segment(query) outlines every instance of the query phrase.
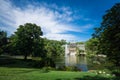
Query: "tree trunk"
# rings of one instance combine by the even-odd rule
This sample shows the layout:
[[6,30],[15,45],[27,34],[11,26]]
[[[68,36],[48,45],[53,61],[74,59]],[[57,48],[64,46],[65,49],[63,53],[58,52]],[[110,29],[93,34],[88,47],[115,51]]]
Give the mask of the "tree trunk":
[[24,60],[27,60],[27,54],[24,55]]

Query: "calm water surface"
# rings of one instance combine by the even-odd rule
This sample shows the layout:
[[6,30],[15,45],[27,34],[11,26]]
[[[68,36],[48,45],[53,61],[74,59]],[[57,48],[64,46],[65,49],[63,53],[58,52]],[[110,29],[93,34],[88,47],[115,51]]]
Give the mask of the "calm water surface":
[[56,67],[65,66],[76,66],[77,68],[82,70],[83,71],[88,71],[87,63],[87,59],[86,56],[77,56],[73,55],[69,55],[65,57],[60,57],[62,58],[58,57],[60,58],[56,58]]

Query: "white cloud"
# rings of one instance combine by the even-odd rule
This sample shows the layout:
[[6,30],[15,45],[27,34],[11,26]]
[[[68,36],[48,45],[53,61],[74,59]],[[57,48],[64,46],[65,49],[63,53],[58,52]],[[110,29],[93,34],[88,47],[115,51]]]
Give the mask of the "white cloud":
[[[73,13],[70,9],[69,7],[63,7],[59,8],[58,6],[53,4],[50,8],[47,7],[49,6],[45,4],[41,4],[41,6],[37,7],[33,5],[28,5],[24,10],[20,9],[22,8],[16,7],[9,1],[5,0],[0,0],[0,15],[1,19],[0,19],[2,23],[6,23],[4,24],[9,25],[9,30],[8,28],[5,30],[9,31],[10,28],[16,28],[14,29],[18,28],[19,25],[22,25],[26,23],[34,23],[40,26],[41,26],[42,29],[44,34],[44,37],[51,39],[58,40],[64,39],[68,41],[72,39],[76,39],[76,40],[78,39],[76,35],[73,35],[69,33],[70,34],[65,34],[65,32],[71,31],[78,32],[82,32],[82,30],[80,30],[77,26],[68,24],[67,23],[75,19],[71,16]],[[12,34],[14,31],[14,30],[10,30]],[[61,11],[62,11],[62,13],[58,12]],[[55,9],[50,9],[53,8]]]
[[72,39],[76,39],[76,37],[74,35],[70,34],[54,34],[50,33],[52,34],[46,34],[45,36],[50,39],[57,40],[65,39],[67,41],[71,41]]

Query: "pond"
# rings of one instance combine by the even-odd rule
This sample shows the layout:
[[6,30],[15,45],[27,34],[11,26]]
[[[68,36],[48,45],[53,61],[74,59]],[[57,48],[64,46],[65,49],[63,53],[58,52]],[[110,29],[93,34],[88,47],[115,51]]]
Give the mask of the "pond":
[[87,64],[87,58],[84,56],[77,56],[73,55],[69,55],[65,57],[62,57],[56,58],[55,64],[56,62],[56,67],[65,66],[76,66],[77,68],[82,70],[83,71],[88,71]]
[[84,55],[77,56],[73,55],[69,55],[65,57],[60,57],[56,58],[55,63],[56,63],[56,67],[69,66],[74,66],[83,71],[94,70],[98,70],[96,69],[100,70],[98,69],[104,69],[105,67],[104,66],[106,65],[106,61],[105,58],[101,57],[97,58],[99,57],[91,57],[93,58],[87,57]]

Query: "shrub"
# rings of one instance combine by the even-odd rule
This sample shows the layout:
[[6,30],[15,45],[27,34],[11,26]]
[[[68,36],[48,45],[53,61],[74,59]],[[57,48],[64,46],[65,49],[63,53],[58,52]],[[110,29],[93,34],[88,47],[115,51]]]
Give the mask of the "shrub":
[[65,71],[65,66],[58,66],[56,69],[56,70]]
[[81,71],[81,69],[79,69],[75,66],[60,66],[56,69],[58,70],[67,71]]
[[54,68],[50,67],[44,67],[40,70],[45,73],[51,71],[52,70],[56,70]]
[[113,69],[112,74],[113,74],[118,77],[120,76],[120,70],[116,70],[118,69],[114,70]]
[[49,67],[55,67],[55,65],[54,61],[50,58],[41,59],[39,58],[34,58],[33,62],[30,64],[30,66],[38,68],[47,67],[51,66]]

